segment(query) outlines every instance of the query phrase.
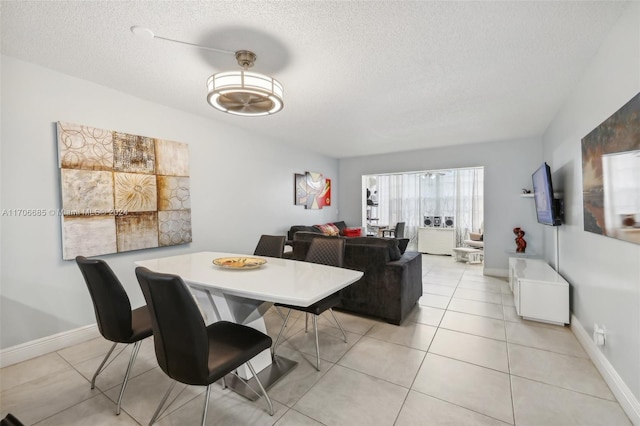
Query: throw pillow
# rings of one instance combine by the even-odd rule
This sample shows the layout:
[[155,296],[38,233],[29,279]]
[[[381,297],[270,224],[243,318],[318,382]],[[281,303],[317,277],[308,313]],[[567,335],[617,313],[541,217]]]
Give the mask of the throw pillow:
[[339,230],[335,225],[331,223],[326,223],[328,224],[320,225],[313,225],[316,227],[325,235],[332,236],[337,236],[340,234]]
[[483,235],[479,233],[470,232],[469,235],[469,239],[473,241],[482,241],[482,239]]
[[398,245],[400,252],[400,254],[404,254],[410,240],[408,238],[404,238],[402,239],[398,239],[399,243]]
[[352,227],[354,228],[345,228],[342,234],[343,235],[347,237],[360,237],[361,235],[361,228],[357,227]]
[[338,228],[340,235],[344,235],[344,233],[347,228],[346,223],[343,221],[337,221],[339,222],[334,222],[333,225],[334,225]]

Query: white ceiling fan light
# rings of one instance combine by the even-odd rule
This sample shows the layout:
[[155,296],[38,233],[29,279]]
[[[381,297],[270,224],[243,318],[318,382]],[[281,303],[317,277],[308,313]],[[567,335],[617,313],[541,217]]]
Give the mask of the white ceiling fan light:
[[171,42],[188,45],[220,53],[234,54],[242,70],[220,72],[211,75],[207,81],[207,102],[219,111],[240,116],[264,116],[276,113],[283,109],[283,87],[280,82],[269,76],[247,70],[255,64],[256,56],[253,52],[246,50],[240,50],[236,52],[228,51],[162,37],[155,35],[150,29],[139,26],[133,26],[129,29],[134,35],[147,39],[159,39]]

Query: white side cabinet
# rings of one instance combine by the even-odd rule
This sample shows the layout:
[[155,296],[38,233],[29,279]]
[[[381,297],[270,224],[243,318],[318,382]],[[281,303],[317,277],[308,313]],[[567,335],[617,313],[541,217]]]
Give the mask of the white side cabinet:
[[532,259],[509,257],[509,284],[514,295],[514,302],[517,314],[526,319],[564,325],[569,323],[569,283],[544,261],[539,259]]
[[454,228],[419,227],[418,230],[418,251],[422,253],[448,255],[452,255],[455,246],[454,239]]

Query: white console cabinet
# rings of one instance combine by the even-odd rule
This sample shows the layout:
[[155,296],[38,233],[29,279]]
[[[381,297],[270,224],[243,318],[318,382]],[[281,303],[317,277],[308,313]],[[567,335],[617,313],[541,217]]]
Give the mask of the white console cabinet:
[[544,261],[539,259],[509,257],[509,284],[514,295],[514,301],[517,314],[526,319],[564,325],[569,323],[569,283]]
[[452,255],[454,246],[454,228],[421,227],[418,230],[418,251],[422,253],[448,255]]

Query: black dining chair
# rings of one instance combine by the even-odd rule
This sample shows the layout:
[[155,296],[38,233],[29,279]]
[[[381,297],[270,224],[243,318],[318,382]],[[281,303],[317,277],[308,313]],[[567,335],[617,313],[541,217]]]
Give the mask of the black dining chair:
[[[261,256],[279,258],[283,258],[284,249],[286,238],[285,236],[261,235],[258,243],[254,251],[254,255]],[[285,316],[281,311],[276,305],[276,311],[284,322]]]
[[257,245],[254,252],[254,255],[278,258],[282,258],[283,256],[284,249],[286,237],[284,236],[265,235],[261,235],[261,236]]
[[1,420],[0,421],[0,426],[24,426],[24,424],[18,419],[13,415],[11,413],[7,413],[7,415]]
[[97,376],[101,373],[105,364],[113,352],[118,343],[134,344],[116,405],[116,414],[120,414],[122,401],[129,377],[140,347],[142,340],[152,335],[151,322],[147,305],[132,310],[129,299],[122,285],[107,263],[98,259],[88,259],[82,256],[76,256],[76,262],[81,271],[92,299],[97,323],[100,332],[104,338],[114,343],[97,369],[91,381],[91,389],[94,389]]
[[[283,307],[289,309],[285,319],[271,352],[275,357],[275,350],[289,319],[292,310],[305,312],[305,331],[307,330],[308,314],[312,314],[313,325],[315,335],[316,357],[316,369],[320,372],[320,355],[318,335],[317,320],[319,315],[328,310],[331,314],[339,327],[343,335],[345,343],[347,342],[346,334],[342,326],[334,313],[332,308],[340,303],[340,292],[338,291],[315,303],[307,307],[275,303],[276,307]],[[331,266],[342,267],[344,262],[345,240],[341,238],[314,238],[311,242],[305,260],[307,262],[322,264]]]
[[268,395],[250,362],[258,354],[271,347],[272,339],[263,333],[251,327],[227,321],[219,321],[206,326],[192,295],[183,280],[177,275],[158,273],[143,267],[137,267],[135,272],[150,311],[156,356],[160,367],[173,381],[160,403],[149,424],[153,425],[177,381],[190,385],[206,386],[205,401],[202,417],[202,425],[205,425],[210,393],[210,384],[224,378],[246,362],[269,406],[269,414],[273,416],[273,405]]
[[396,228],[382,230],[382,235],[383,237],[387,236],[387,232],[389,237],[394,237],[398,239],[400,239],[404,238],[405,222],[398,222],[395,227]]

